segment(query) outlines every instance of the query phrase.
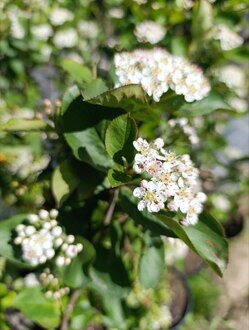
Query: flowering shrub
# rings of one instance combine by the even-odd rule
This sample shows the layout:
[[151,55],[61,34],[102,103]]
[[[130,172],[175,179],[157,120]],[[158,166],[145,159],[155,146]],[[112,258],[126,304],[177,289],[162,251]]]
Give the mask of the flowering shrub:
[[[15,307],[28,319],[46,329],[118,329],[151,330],[168,329],[172,323],[170,307],[170,267],[191,250],[220,277],[224,274],[228,260],[228,243],[221,225],[212,214],[223,220],[236,209],[239,197],[244,195],[247,183],[243,155],[234,156],[225,138],[224,127],[230,120],[246,114],[246,85],[249,81],[242,67],[248,51],[243,44],[243,18],[236,9],[246,7],[244,2],[229,4],[225,1],[119,1],[80,1],[74,4],[69,1],[35,1],[20,3],[6,0],[0,5],[4,23],[0,28],[6,38],[0,45],[4,65],[0,82],[3,98],[0,102],[0,197],[2,217],[0,224],[0,284],[9,289],[8,295],[3,289],[5,304],[0,305],[0,328],[8,329],[5,320],[6,309]],[[234,185],[232,189],[224,185],[224,181]],[[236,176],[240,170],[242,174],[239,183]]]

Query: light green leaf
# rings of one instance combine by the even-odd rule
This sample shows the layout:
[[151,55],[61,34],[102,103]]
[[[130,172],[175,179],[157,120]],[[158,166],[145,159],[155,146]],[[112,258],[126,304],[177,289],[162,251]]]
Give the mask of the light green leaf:
[[84,98],[85,102],[86,101],[95,97],[107,91],[108,88],[107,87],[105,83],[102,79],[99,78],[95,80],[90,82],[85,86],[83,91],[82,94]]
[[107,152],[114,161],[120,165],[124,165],[124,158],[129,165],[133,160],[135,154],[135,150],[133,146],[133,142],[137,137],[137,128],[135,120],[131,118],[129,114],[125,114],[118,117],[113,120],[109,125],[106,131],[105,143]]
[[195,116],[208,114],[214,112],[212,111],[220,110],[224,110],[231,109],[231,107],[225,102],[223,97],[218,93],[214,91],[213,91],[209,93],[209,95],[200,101],[197,101],[193,103],[186,104],[181,107],[177,113],[182,116]]
[[213,24],[213,15],[212,4],[210,3],[206,0],[200,0],[194,7],[193,13],[192,26],[192,31],[194,38],[198,39],[200,38],[212,28]]
[[150,288],[155,288],[158,284],[160,281],[162,275],[165,268],[164,253],[164,248],[162,244],[160,247],[152,246],[148,247],[147,249],[141,258],[139,270],[139,279],[142,286],[147,289]]
[[13,132],[32,131],[37,131],[44,130],[48,127],[46,123],[43,120],[39,119],[28,119],[18,118],[14,118],[12,119],[11,119],[6,123],[0,127],[3,131]]
[[62,60],[61,65],[64,70],[72,77],[72,79],[79,83],[87,82],[88,83],[93,80],[91,71],[85,66],[82,64],[76,62],[68,58],[66,58]]
[[52,191],[58,206],[61,206],[65,200],[69,197],[78,185],[79,184],[79,180],[75,172],[71,161],[67,159],[67,160],[63,161],[55,170],[52,177]]
[[23,290],[15,297],[14,302],[14,307],[18,309],[22,312],[24,316],[40,325],[46,329],[50,329],[51,330],[57,328],[60,323],[60,306],[57,301],[46,298],[39,287],[35,287],[33,288],[28,288]]
[[[66,92],[63,97],[62,101],[62,105],[60,109],[60,115],[63,115],[68,109],[70,105],[76,98],[80,97],[81,94],[79,89],[78,86],[74,85],[75,86],[70,87]],[[83,97],[81,97],[81,98],[83,102]]]

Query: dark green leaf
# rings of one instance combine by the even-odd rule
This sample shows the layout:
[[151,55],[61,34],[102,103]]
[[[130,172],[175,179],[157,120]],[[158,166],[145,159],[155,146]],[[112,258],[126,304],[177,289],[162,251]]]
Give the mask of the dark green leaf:
[[71,288],[84,287],[89,283],[89,279],[86,275],[86,271],[88,266],[94,260],[95,256],[95,252],[94,248],[90,242],[85,239],[81,237],[76,237],[76,241],[77,243],[81,243],[83,246],[83,251],[74,259],[70,265],[65,267],[61,271],[63,279],[63,282]]
[[108,172],[108,179],[112,187],[116,187],[124,184],[130,181],[131,181],[132,177],[126,174],[121,171],[114,169],[110,169]]
[[170,227],[155,216],[155,213],[153,214],[146,211],[141,212],[137,208],[138,200],[132,195],[132,191],[129,189],[125,187],[124,186],[121,190],[119,195],[120,199],[121,206],[124,212],[126,212],[137,224],[141,225],[152,232],[159,235],[163,235],[171,237],[176,237],[176,234],[172,231]]
[[219,275],[222,276],[227,264],[228,260],[228,244],[223,234],[223,231],[213,218],[209,215],[205,213],[201,215],[199,220],[197,224],[193,226],[184,226],[180,225],[178,221],[174,219],[170,218],[166,215],[158,214],[157,217],[171,228],[174,233],[181,239],[194,251]]
[[128,164],[132,162],[135,154],[135,150],[133,146],[133,142],[137,137],[137,129],[136,124],[133,118],[131,118],[129,114],[125,114],[118,117],[113,120],[109,125],[106,131],[105,143],[107,152],[114,161],[120,165],[124,165],[124,157]]
[[18,309],[22,312],[24,316],[33,321],[37,323],[43,327],[47,329],[53,329],[57,328],[60,323],[60,306],[57,301],[46,298],[39,287],[29,288],[25,289],[18,294],[17,295],[14,300],[14,307]]

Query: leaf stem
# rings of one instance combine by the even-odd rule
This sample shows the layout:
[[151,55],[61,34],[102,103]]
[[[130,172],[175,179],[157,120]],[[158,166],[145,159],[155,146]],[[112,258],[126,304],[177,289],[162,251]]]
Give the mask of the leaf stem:
[[110,205],[105,216],[103,223],[105,227],[109,225],[111,221],[112,216],[115,208],[118,197],[119,191],[119,189],[115,189],[117,190],[114,190],[114,194]]

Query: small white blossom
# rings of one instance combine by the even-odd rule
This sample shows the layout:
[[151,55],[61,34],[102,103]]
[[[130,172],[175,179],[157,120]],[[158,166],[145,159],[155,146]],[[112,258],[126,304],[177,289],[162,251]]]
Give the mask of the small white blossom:
[[165,36],[166,34],[166,30],[163,26],[158,23],[151,21],[145,21],[136,25],[134,32],[135,35],[139,42],[144,43],[148,42],[151,44],[156,44],[162,40]]
[[[139,138],[133,144],[135,148],[139,151],[135,157],[134,170],[138,173],[146,173],[151,177],[151,181],[142,180],[140,186],[134,189],[133,194],[136,198],[141,199],[138,203],[138,209],[142,212],[145,208],[150,212],[158,212],[162,209],[167,208],[172,212],[180,212],[182,215],[181,223],[185,225],[192,225],[196,224],[198,220],[198,216],[203,210],[203,204],[206,200],[206,195],[202,192],[198,190],[198,171],[193,165],[189,155],[185,154],[178,157],[173,151],[168,151],[163,148],[164,143],[159,138],[150,143],[143,139]],[[182,122],[185,123],[184,119]]]
[[71,48],[75,46],[76,46],[78,40],[78,36],[76,31],[72,28],[68,28],[68,29],[58,31],[54,36],[53,41],[54,41],[54,45],[60,49],[65,48]]
[[221,24],[220,24],[214,28],[215,37],[214,35],[214,37],[215,39],[220,41],[220,43],[222,50],[227,51],[238,47],[242,45],[244,40],[243,39],[242,37],[230,29],[227,25]]
[[41,24],[43,25],[33,26],[32,26],[31,30],[32,34],[36,37],[36,39],[45,41],[48,40],[49,37],[52,36],[53,32],[51,26],[47,24]]
[[120,86],[130,84],[140,84],[149,96],[152,96],[155,102],[159,101],[161,96],[168,91],[169,87],[175,91],[178,94],[184,95],[185,100],[188,102],[192,102],[196,100],[200,100],[208,94],[210,90],[210,86],[207,80],[198,66],[189,63],[186,59],[176,56],[171,55],[163,49],[157,48],[150,50],[136,50],[130,53],[126,52],[116,54],[114,60],[116,69],[116,73],[119,79],[117,86]]
[[68,10],[65,8],[54,8],[50,14],[50,16],[49,18],[52,24],[56,26],[62,25],[63,24],[68,21],[71,21],[73,18],[73,13]]

